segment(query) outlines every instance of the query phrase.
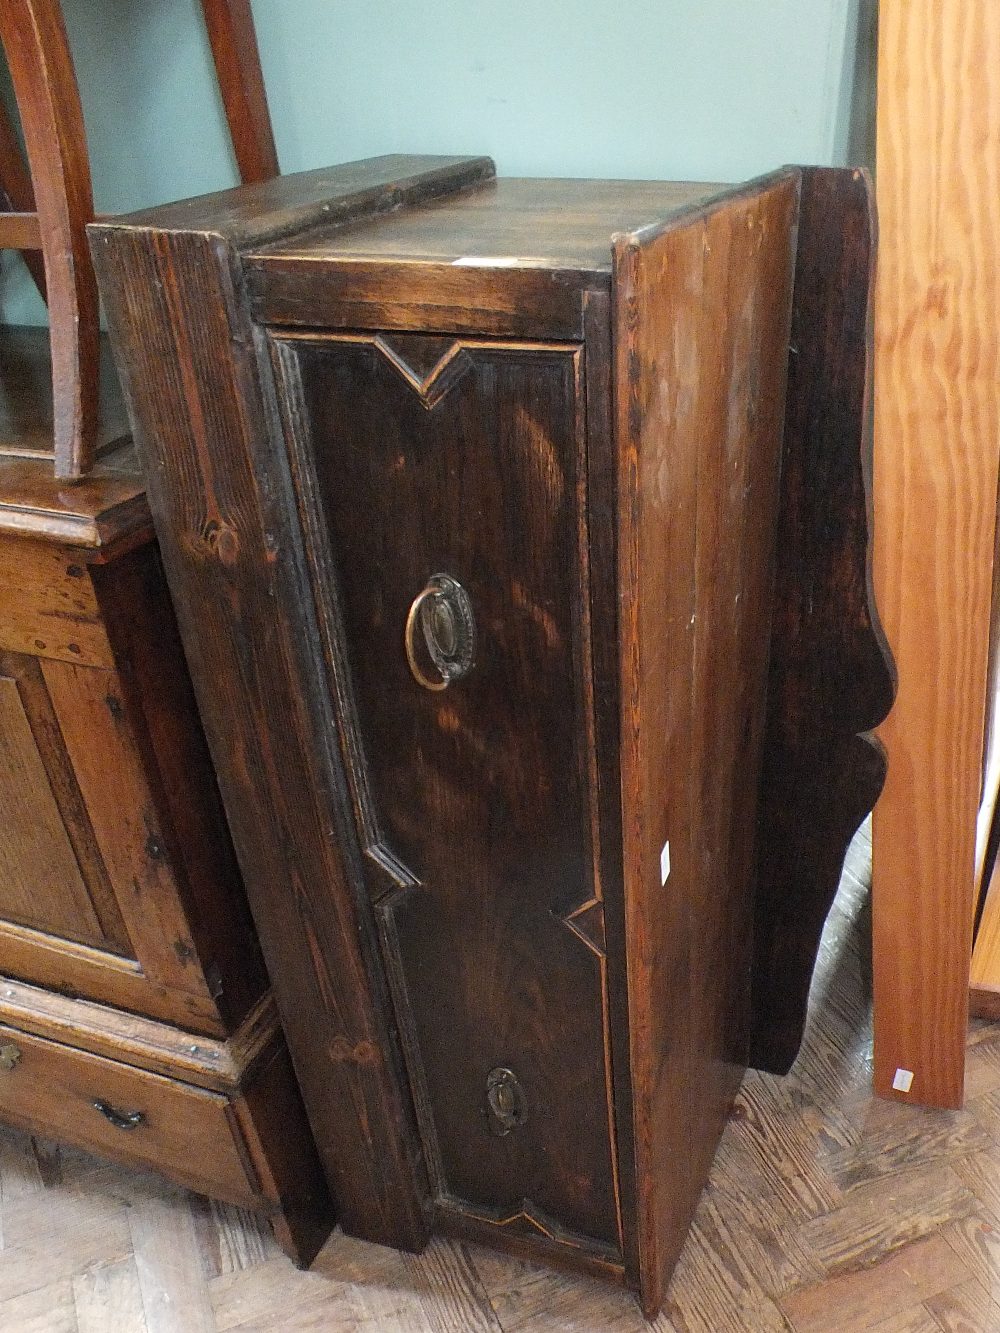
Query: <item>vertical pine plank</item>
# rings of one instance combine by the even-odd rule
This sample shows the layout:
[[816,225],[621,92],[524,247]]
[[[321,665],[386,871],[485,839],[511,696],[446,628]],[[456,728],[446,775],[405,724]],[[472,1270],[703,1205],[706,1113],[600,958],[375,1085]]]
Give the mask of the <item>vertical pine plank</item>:
[[[880,19],[878,186],[881,232],[876,330],[875,575],[878,600],[900,673],[899,696],[882,734],[889,752],[889,778],[875,818],[874,887],[875,1085],[878,1093],[945,1107],[961,1105],[973,904],[973,861],[981,771],[1000,425],[1000,7],[995,0],[883,0]],[[914,1072],[909,1095],[891,1091],[898,1068]]]

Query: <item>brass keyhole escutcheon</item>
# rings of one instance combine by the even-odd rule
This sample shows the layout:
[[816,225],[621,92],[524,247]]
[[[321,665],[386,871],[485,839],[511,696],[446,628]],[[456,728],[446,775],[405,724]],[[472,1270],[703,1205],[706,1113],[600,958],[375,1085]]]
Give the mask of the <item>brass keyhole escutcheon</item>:
[[21,1051],[15,1044],[11,1042],[0,1044],[0,1070],[7,1072],[12,1071],[21,1058]]
[[[462,586],[448,574],[439,573],[432,576],[411,604],[406,622],[404,639],[408,663],[414,679],[424,688],[440,692],[468,673],[474,663],[476,640],[475,619],[470,599]],[[434,668],[439,678],[435,679],[429,672],[428,665]]]
[[522,1086],[513,1071],[504,1067],[492,1069],[487,1078],[487,1104],[492,1132],[499,1137],[503,1137],[514,1129],[524,1124],[527,1118],[527,1101]]

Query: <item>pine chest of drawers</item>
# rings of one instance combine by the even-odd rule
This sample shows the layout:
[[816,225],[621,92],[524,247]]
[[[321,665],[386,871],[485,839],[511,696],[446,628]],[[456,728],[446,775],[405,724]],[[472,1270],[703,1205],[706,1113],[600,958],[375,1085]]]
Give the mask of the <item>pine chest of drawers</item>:
[[154,1168],[193,1189],[266,1213],[288,1254],[310,1263],[330,1230],[330,1205],[252,926],[184,661],[134,452],[127,442],[105,454],[90,477],[74,485],[53,478],[51,460],[5,452],[51,434],[44,393],[27,393],[51,375],[45,331],[5,329],[1,347],[0,405],[0,1121],[134,1165]]
[[[777,1067],[795,1051],[818,933],[847,840],[881,782],[881,757],[858,735],[888,703],[865,594],[865,508],[859,444],[866,380],[870,208],[861,176],[789,169],[737,190],[703,185],[497,180],[488,160],[387,158],[290,179],[95,227],[92,240],[188,656],[289,1044],[345,1229],[415,1249],[436,1226],[633,1284],[649,1312],[657,1310],[750,1050]],[[829,774],[831,749],[842,789],[790,895],[790,848]],[[828,470],[822,542],[808,535],[817,456]],[[875,681],[868,694],[844,688],[842,669]]]

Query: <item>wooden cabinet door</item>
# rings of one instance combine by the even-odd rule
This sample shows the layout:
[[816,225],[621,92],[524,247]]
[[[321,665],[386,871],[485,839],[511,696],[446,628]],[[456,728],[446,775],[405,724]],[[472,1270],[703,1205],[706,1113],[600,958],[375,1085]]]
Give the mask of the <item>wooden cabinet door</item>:
[[186,808],[203,797],[202,820],[218,819],[197,753],[203,746],[154,548],[133,553],[105,569],[90,569],[76,552],[13,539],[0,547],[0,973],[177,1023],[194,1031],[223,1035],[216,987],[190,870],[194,861],[205,862],[217,890],[235,875],[225,848],[208,850]]
[[620,1245],[606,1003],[603,909],[595,868],[585,476],[584,398],[580,346],[361,334],[277,338],[273,345],[296,485],[304,522],[364,862],[363,878],[374,904],[427,1158],[442,1214],[616,1252]]

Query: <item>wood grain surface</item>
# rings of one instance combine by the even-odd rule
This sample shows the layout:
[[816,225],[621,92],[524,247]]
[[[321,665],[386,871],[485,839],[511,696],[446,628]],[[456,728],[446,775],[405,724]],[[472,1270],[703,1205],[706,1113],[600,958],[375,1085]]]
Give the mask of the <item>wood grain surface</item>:
[[759,836],[751,1064],[786,1074],[799,1049],[818,944],[851,838],[874,804],[884,781],[886,756],[870,733],[890,709],[896,683],[871,595],[870,567],[871,383],[871,309],[876,237],[871,183],[862,171],[806,169],[802,179],[786,411]]
[[[320,619],[339,640],[338,721],[353,734],[343,742],[372,895],[378,902],[386,956],[434,1187],[450,1208],[511,1233],[551,1231],[574,1247],[585,1237],[616,1253],[620,1246],[604,993],[603,906],[592,860],[583,607],[587,607],[584,402],[579,348],[564,345],[438,340],[437,355],[459,369],[443,396],[429,401],[368,336],[276,340],[300,504],[311,513],[309,551]],[[467,676],[441,692],[419,687],[401,649],[409,606],[437,570],[456,578],[469,598],[476,626],[475,660]],[[527,1105],[525,1122],[501,1137],[486,1113],[488,1074],[500,1066],[515,1071]],[[415,358],[430,340],[395,337],[393,355]],[[607,1115],[582,1115],[583,1106],[607,1108]]]
[[[129,1163],[151,1166],[181,1179],[185,1184],[218,1192],[221,1198],[253,1207],[259,1196],[259,1184],[247,1162],[241,1136],[233,1130],[229,1100],[224,1096],[5,1027],[0,1027],[0,1043],[13,1044],[21,1054],[12,1071],[0,1072],[0,1119],[31,1131],[40,1127],[53,1137]],[[98,1100],[120,1115],[138,1114],[142,1119],[132,1128],[119,1128],[97,1107]]]
[[215,1091],[229,1092],[245,1077],[280,1030],[271,992],[265,994],[237,1030],[223,1039],[200,1036],[192,1041],[192,1034],[173,1025],[25,983],[5,975],[0,978],[0,1021],[12,1027],[57,1042]]
[[317,676],[311,648],[317,633],[302,565],[300,534],[288,477],[275,469],[250,317],[236,276],[236,247],[270,240],[318,220],[367,216],[469,184],[493,171],[484,159],[387,158],[270,182],[162,212],[94,229],[94,253],[118,341],[120,367],[150,479],[150,496],[199,702],[255,918],[323,1163],[346,1225],[368,1236],[414,1249],[426,1241],[426,1175],[376,954],[375,928],[347,878],[343,859],[356,854],[339,805],[344,784],[325,685]]
[[91,574],[76,552],[40,542],[0,539],[0,603],[3,613],[0,623],[0,650],[94,668],[112,669],[115,658],[101,616]]
[[620,588],[629,590],[620,610],[622,805],[632,1093],[634,1109],[640,1278],[644,1309],[658,1311],[747,1055],[754,826],[756,818],[774,533],[780,459],[799,177],[791,172],[654,229],[616,238],[614,262]]
[[260,62],[259,50],[250,0],[201,0],[220,91],[241,179],[246,183],[266,180],[280,174]]
[[[877,290],[875,438],[875,583],[883,621],[899,670],[899,699],[881,733],[889,755],[888,780],[875,820],[874,889],[875,1084],[881,1094],[952,1108],[961,1104],[973,909],[974,852],[982,770],[987,660],[1000,438],[1000,404],[996,389],[1000,365],[1000,241],[1000,162],[994,149],[1000,138],[1000,9],[989,0],[882,0],[880,23],[878,178],[881,244]],[[894,1093],[891,1085],[898,1067],[914,1072],[910,1093]]]
[[[624,1278],[656,1312],[747,1059],[757,820],[796,237],[802,173],[793,168],[735,190],[622,187],[616,227],[612,183],[494,187],[489,163],[385,158],[97,226],[93,239],[189,659],[294,1058],[347,1232],[419,1247],[431,1220],[447,1231]],[[435,642],[405,644],[419,592],[447,572],[470,594],[478,627],[473,671],[441,691],[422,692]],[[520,1120],[492,1142],[487,1078],[509,1062]],[[863,561],[845,560],[843,597],[865,602]],[[823,285],[817,324],[841,318],[839,279]],[[509,246],[532,236],[534,254],[484,255],[505,230]],[[864,358],[829,371],[864,380]],[[452,646],[463,637],[435,603]]]
[[[747,1073],[660,1317],[648,1325],[631,1294],[584,1276],[565,1274],[452,1238],[434,1238],[419,1258],[333,1234],[308,1273],[299,1271],[279,1252],[259,1217],[9,1129],[0,1129],[0,1210],[4,1247],[0,1273],[0,1327],[13,1333],[251,1333],[323,1333],[327,1330],[375,1330],[382,1333],[732,1333],[993,1333],[1000,1325],[997,1278],[1000,1261],[1000,1037],[990,1025],[974,1024],[967,1043],[968,1106],[958,1114],[875,1100],[870,1087],[871,1016],[866,963],[867,839],[856,842],[822,945],[815,997],[800,1058],[788,1078]],[[922,1140],[920,1157],[881,1156],[888,1144]],[[848,1184],[874,1165],[884,1168],[874,1184]]]
[[683,182],[500,177],[482,183],[478,188],[449,195],[419,208],[390,212],[370,225],[343,233],[327,225],[271,243],[249,261],[279,271],[297,264],[307,267],[322,258],[326,268],[331,252],[348,262],[376,259],[399,260],[419,254],[425,259],[487,269],[500,258],[509,267],[611,271],[610,237],[616,230],[633,232],[659,223],[669,214],[704,202],[727,190],[728,186]]
[[97,287],[89,257],[85,226],[93,218],[93,197],[83,115],[60,0],[10,0],[0,8],[0,38],[6,57],[23,130],[41,233],[51,334],[53,413],[53,447],[56,476],[67,478],[83,477],[93,464],[97,423],[99,368],[99,315]]
[[98,946],[107,943],[83,881],[19,693],[17,680],[0,674],[0,807],[5,811],[0,827],[0,913],[5,919]]
[[[133,477],[122,484],[110,474],[83,484],[75,512],[85,525],[110,513],[109,548],[81,549],[46,540],[44,533],[0,537],[0,744],[6,752],[4,818],[0,835],[5,874],[0,933],[5,971],[36,983],[217,1036],[241,1020],[265,990],[266,982],[197,715],[159,559],[151,541],[132,548],[138,534],[128,521],[121,529],[114,516],[119,496],[144,501]],[[6,497],[12,505],[33,504],[33,496],[22,490]],[[38,463],[7,464],[5,468],[34,469]]]

